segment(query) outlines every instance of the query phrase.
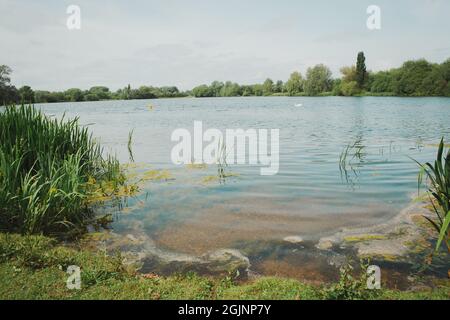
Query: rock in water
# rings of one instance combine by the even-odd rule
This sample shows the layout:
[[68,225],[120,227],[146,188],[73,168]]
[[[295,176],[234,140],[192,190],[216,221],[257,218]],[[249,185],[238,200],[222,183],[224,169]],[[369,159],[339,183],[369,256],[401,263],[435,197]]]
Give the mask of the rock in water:
[[303,242],[303,238],[299,236],[287,236],[289,237],[285,237],[283,240],[290,243],[297,244]]
[[321,250],[327,250],[332,248],[333,246],[333,245],[332,241],[324,238],[321,238],[316,246],[316,248],[317,248]]
[[211,272],[215,273],[228,272],[232,272],[237,271],[241,274],[246,274],[250,266],[249,259],[245,256],[239,251],[234,249],[221,249],[211,253],[205,254],[202,258],[207,261],[207,269]]

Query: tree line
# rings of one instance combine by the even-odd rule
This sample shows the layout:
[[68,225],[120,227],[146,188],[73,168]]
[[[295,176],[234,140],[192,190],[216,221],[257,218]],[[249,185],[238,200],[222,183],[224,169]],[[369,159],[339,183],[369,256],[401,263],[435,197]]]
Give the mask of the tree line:
[[35,90],[28,86],[17,88],[11,84],[10,75],[12,71],[8,66],[0,65],[0,103],[40,103],[90,101],[164,98],[189,96],[200,97],[268,96],[280,95],[291,96],[319,96],[324,95],[347,96],[372,95],[387,96],[445,96],[450,97],[450,58],[440,64],[428,62],[424,59],[407,61],[401,67],[383,71],[375,72],[367,71],[364,52],[358,52],[355,65],[340,68],[341,78],[333,78],[332,73],[328,67],[322,64],[316,65],[307,69],[305,76],[297,71],[293,72],[287,81],[267,79],[262,83],[247,85],[243,85],[229,81],[225,82],[215,81],[208,85],[204,84],[183,92],[174,86],[159,87],[143,86],[133,89],[130,85],[114,92],[104,86],[95,86],[86,91],[76,88],[58,92]]
[[160,87],[144,86],[134,89],[129,85],[126,87],[113,92],[108,87],[102,86],[94,86],[87,90],[83,90],[76,88],[69,89],[64,91],[50,92],[51,91],[34,90],[29,86],[24,86],[18,89],[14,86],[10,84],[9,74],[11,73],[11,69],[6,66],[0,66],[0,104],[17,103],[42,103],[65,102],[97,101],[106,100],[120,100],[143,99],[166,98],[180,97],[187,96],[187,94],[179,91],[177,87],[173,86]]
[[265,80],[262,84],[246,85],[241,85],[231,82],[221,82],[215,81],[209,85],[202,85],[192,89],[191,94],[196,97],[260,96],[284,95],[291,96],[318,96],[323,95],[346,96],[371,95],[388,96],[445,96],[450,97],[450,58],[441,64],[431,63],[424,59],[407,61],[400,67],[385,71],[373,72],[367,71],[364,53],[359,51],[355,65],[340,68],[341,78],[333,78],[332,73],[328,67],[322,64],[316,65],[307,69],[305,77],[298,71],[293,72],[286,82],[279,80],[275,82],[270,78]]

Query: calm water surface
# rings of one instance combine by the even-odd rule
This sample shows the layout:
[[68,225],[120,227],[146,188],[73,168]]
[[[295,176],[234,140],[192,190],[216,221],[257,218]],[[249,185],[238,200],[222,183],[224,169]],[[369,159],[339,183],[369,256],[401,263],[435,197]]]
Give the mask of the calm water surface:
[[[46,113],[60,117],[64,113],[67,118],[79,117],[81,124],[88,125],[108,151],[116,154],[122,162],[129,162],[127,146],[129,132],[134,129],[133,150],[135,162],[141,164],[137,170],[168,170],[173,179],[166,181],[149,181],[144,185],[142,195],[128,201],[129,207],[125,213],[119,214],[112,226],[117,233],[143,232],[161,248],[169,251],[199,254],[221,248],[238,248],[243,250],[256,244],[279,240],[287,236],[300,236],[307,240],[315,241],[344,227],[369,226],[393,217],[410,202],[411,197],[417,190],[417,166],[409,157],[422,161],[433,161],[440,137],[450,140],[450,98],[351,98],[329,97],[318,98],[298,97],[259,97],[255,98],[174,99],[67,103],[39,105]],[[229,166],[226,171],[237,174],[222,183],[209,177],[217,174],[217,166],[196,169],[173,165],[170,158],[170,150],[176,144],[169,139],[175,128],[185,128],[192,131],[195,120],[202,120],[204,128],[232,129],[237,128],[280,128],[280,170],[276,176],[260,176],[258,166]],[[259,265],[262,273],[273,273],[279,266],[272,261],[292,267],[289,256],[276,256],[268,244],[263,265]],[[348,145],[354,145],[349,151],[345,165],[340,166],[339,157]],[[308,257],[303,257],[303,266],[307,266]],[[151,102],[153,109],[147,107]]]

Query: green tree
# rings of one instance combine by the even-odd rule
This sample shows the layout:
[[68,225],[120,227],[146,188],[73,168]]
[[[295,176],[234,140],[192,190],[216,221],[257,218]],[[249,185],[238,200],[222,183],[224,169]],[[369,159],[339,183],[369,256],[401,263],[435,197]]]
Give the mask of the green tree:
[[261,84],[255,84],[251,87],[253,87],[253,91],[255,96],[262,96],[263,94],[263,85]]
[[33,103],[35,102],[34,93],[30,86],[22,86],[18,91],[19,96],[20,98],[20,102],[25,104],[29,103]]
[[359,93],[360,91],[359,87],[356,81],[351,81],[347,82],[343,81],[341,84],[340,88],[340,92],[345,96],[353,96]]
[[445,88],[443,90],[442,95],[445,96],[450,96],[450,59],[448,59],[440,65],[442,76],[446,84]]
[[214,97],[220,97],[223,86],[224,88],[224,83],[219,81],[213,81],[210,86],[210,88]]
[[355,66],[345,66],[340,69],[340,71],[342,74],[342,80],[345,82],[357,81],[357,71]]
[[286,92],[287,90],[288,95],[293,96],[303,91],[303,80],[302,76],[300,72],[295,71],[291,74],[289,80],[286,82],[285,87]]
[[308,68],[304,85],[304,90],[307,95],[314,96],[324,92],[330,91],[332,87],[332,80],[331,78],[332,74],[329,68],[322,64],[318,64],[312,68]]
[[239,84],[231,82],[232,81],[227,81],[223,87],[222,87],[220,92],[220,96],[225,97],[229,97],[240,96],[241,94],[241,88]]
[[342,82],[342,79],[337,78],[339,79],[334,79],[332,85],[332,94],[335,96],[342,96],[343,94],[341,88],[343,80]]
[[14,86],[10,85],[10,74],[12,73],[12,69],[9,67],[5,65],[0,65],[0,105],[9,103],[13,102],[17,102],[19,98],[17,89]]
[[83,91],[77,88],[73,88],[66,90],[64,94],[65,94],[65,100],[67,101],[76,102],[83,101],[84,99],[84,95]]
[[381,72],[374,73],[372,76],[372,82],[370,87],[370,91],[374,93],[389,93],[393,92],[393,72],[391,71],[379,71]]
[[95,87],[91,87],[88,92],[88,95],[86,96],[88,101],[105,100],[107,100],[111,98],[111,94],[108,87],[103,86],[93,86]]
[[356,70],[356,81],[360,89],[364,88],[364,86],[367,80],[367,73],[365,61],[365,57],[363,52],[359,52],[357,57]]
[[264,81],[262,89],[263,89],[263,95],[268,96],[273,94],[274,90],[274,85],[273,81],[269,78]]
[[279,80],[275,83],[274,88],[274,93],[282,93],[284,90],[284,84],[282,80]]
[[192,92],[195,97],[212,97],[213,95],[213,94],[209,86],[205,85],[201,85],[192,89]]
[[354,66],[346,66],[339,69],[342,74],[342,78],[340,83],[335,85],[332,91],[339,94],[337,95],[352,96],[357,94],[361,91],[357,81],[357,68]]
[[433,66],[429,62],[424,59],[418,60],[405,62],[402,66],[394,72],[393,86],[393,90],[396,95],[405,96],[418,96],[426,94],[423,89],[422,83],[430,74],[433,70]]
[[0,65],[0,87],[6,86],[10,84],[10,77],[9,77],[12,72],[12,69],[8,66],[4,65]]
[[251,96],[255,95],[253,88],[253,86],[249,85],[244,85],[241,87],[242,91],[242,96]]
[[158,90],[155,88],[147,86],[142,86],[135,90],[134,89],[133,96],[132,94],[133,99],[152,99],[162,95],[162,93]]

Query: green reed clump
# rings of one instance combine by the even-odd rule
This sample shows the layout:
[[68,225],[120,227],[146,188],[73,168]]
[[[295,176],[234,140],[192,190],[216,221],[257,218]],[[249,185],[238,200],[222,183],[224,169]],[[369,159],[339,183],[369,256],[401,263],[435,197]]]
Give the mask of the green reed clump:
[[450,253],[450,232],[449,228],[450,220],[450,148],[445,155],[444,150],[444,139],[441,139],[438,150],[436,159],[434,163],[419,164],[421,168],[421,171],[419,175],[419,187],[422,181],[422,176],[425,174],[429,182],[428,186],[431,197],[431,201],[435,214],[435,219],[430,219],[429,217],[425,217],[432,225],[439,235],[436,247],[436,252],[444,241]]
[[10,106],[0,112],[0,230],[25,234],[64,234],[83,229],[93,216],[92,207],[92,197],[96,196],[99,183],[107,182],[114,188],[123,184],[125,179],[118,162],[113,156],[103,157],[100,145],[94,141],[87,129],[79,126],[77,118],[69,121],[49,118],[33,107],[24,105],[20,107]]

